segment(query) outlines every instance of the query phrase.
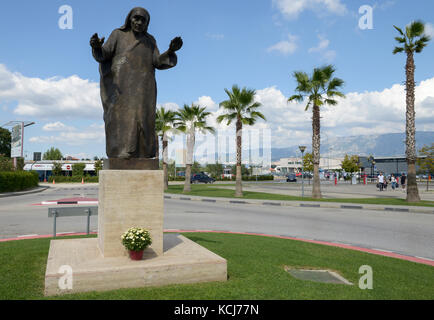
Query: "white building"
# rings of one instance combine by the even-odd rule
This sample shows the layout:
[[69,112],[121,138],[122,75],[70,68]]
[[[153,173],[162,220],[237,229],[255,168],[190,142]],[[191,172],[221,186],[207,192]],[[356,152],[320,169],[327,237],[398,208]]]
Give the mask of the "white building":
[[[278,161],[272,163],[277,166],[275,167],[276,173],[286,174],[291,173],[300,172],[302,167],[302,157],[292,157],[288,158],[282,158]],[[332,170],[341,169],[341,164],[344,158],[335,158],[321,157],[320,160],[320,170]]]

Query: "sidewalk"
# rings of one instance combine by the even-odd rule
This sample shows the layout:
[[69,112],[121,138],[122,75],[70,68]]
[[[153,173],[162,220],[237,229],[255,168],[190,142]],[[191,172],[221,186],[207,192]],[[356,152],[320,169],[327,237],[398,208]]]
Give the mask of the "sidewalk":
[[214,197],[216,198],[186,195],[172,194],[165,194],[164,198],[169,199],[189,201],[199,201],[211,203],[225,203],[245,205],[283,206],[294,207],[326,208],[348,209],[363,210],[371,210],[391,212],[406,212],[413,213],[434,214],[434,207],[410,206],[386,205],[362,204],[332,202],[310,201],[291,201],[269,200],[261,200],[251,199],[245,200],[233,198]]
[[8,197],[25,195],[30,194],[42,192],[51,187],[48,186],[39,186],[28,190],[16,192],[0,193],[0,198]]

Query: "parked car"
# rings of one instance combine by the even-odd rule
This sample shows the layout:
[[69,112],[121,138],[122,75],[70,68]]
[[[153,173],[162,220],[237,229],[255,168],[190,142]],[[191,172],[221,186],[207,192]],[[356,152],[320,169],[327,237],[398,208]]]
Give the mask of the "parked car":
[[196,174],[191,177],[191,183],[201,183],[199,182],[206,183],[214,183],[215,181],[216,180],[212,178],[203,173],[198,173],[200,174]]
[[296,182],[297,180],[296,175],[294,174],[288,174],[287,176],[287,180],[285,181],[290,182]]

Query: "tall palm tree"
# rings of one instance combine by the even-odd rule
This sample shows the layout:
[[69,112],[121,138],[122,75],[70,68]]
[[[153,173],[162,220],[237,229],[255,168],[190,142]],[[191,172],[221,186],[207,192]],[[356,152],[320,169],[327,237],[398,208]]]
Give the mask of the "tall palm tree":
[[182,132],[186,133],[187,137],[187,151],[186,168],[184,189],[183,192],[185,193],[191,191],[191,169],[193,162],[193,158],[195,139],[195,134],[197,130],[203,133],[208,132],[214,133],[215,131],[213,127],[207,126],[206,117],[211,113],[205,111],[207,107],[201,107],[197,105],[191,104],[191,106],[184,104],[183,108],[176,112],[176,119],[175,126]]
[[242,131],[243,125],[254,125],[258,118],[266,120],[264,115],[256,110],[262,105],[258,102],[254,102],[255,94],[256,94],[255,90],[243,88],[242,90],[236,85],[232,85],[232,91],[225,89],[226,94],[228,95],[229,99],[220,103],[220,108],[223,108],[226,113],[217,117],[217,122],[221,123],[222,121],[226,120],[229,126],[233,120],[236,120],[236,147],[237,151],[236,174],[236,184],[235,197],[243,197],[242,188],[242,179],[241,162],[242,156],[241,152],[242,148]]
[[415,70],[414,57],[414,53],[420,53],[430,40],[430,37],[424,34],[425,27],[423,22],[419,21],[415,21],[408,25],[407,24],[405,32],[398,27],[394,26],[401,36],[394,39],[403,46],[394,47],[393,54],[405,52],[407,56],[406,64],[405,68],[406,72],[406,154],[408,169],[407,196],[406,198],[408,202],[418,202],[420,199],[416,179],[416,168],[415,164],[417,159],[415,141],[415,85],[414,74]]
[[174,125],[176,118],[176,112],[169,110],[166,111],[164,107],[162,107],[156,111],[156,128],[157,136],[161,137],[162,146],[163,148],[162,152],[163,156],[163,161],[164,183],[164,190],[168,190],[168,133],[174,131]]
[[314,175],[312,197],[317,199],[321,198],[319,173],[320,153],[320,107],[323,105],[336,105],[337,101],[332,98],[337,97],[345,97],[345,95],[341,92],[337,90],[344,85],[344,81],[338,78],[332,78],[335,68],[331,64],[320,68],[315,68],[311,78],[304,72],[296,71],[293,75],[297,82],[297,86],[295,90],[297,93],[289,98],[287,102],[296,101],[301,102],[307,97],[307,104],[304,111],[307,111],[311,105],[313,113],[312,120],[312,147],[314,171]]

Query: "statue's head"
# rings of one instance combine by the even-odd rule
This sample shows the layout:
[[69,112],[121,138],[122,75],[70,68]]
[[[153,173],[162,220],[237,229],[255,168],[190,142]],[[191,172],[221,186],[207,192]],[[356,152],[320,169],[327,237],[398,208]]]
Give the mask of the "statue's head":
[[131,10],[126,19],[124,26],[119,29],[126,31],[131,30],[137,33],[142,33],[147,32],[148,27],[150,19],[150,15],[146,9],[140,7],[136,7]]

